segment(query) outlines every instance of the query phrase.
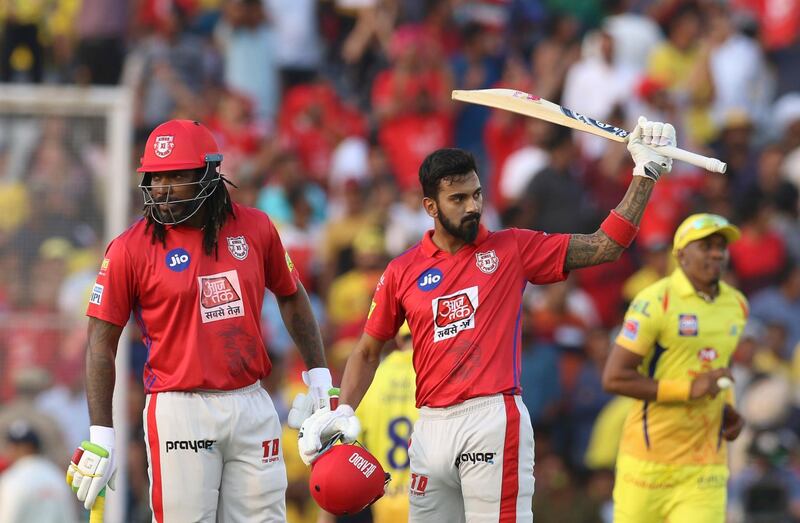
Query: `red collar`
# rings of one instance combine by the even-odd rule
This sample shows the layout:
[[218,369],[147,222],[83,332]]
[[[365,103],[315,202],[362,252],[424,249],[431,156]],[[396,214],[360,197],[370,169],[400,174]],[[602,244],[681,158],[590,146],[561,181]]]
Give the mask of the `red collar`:
[[[429,230],[424,235],[421,242],[421,247],[422,251],[427,257],[432,257],[442,250],[433,242],[432,237],[435,230]],[[479,230],[476,239],[470,244],[476,246],[482,243],[489,235],[489,231],[485,228],[483,224],[479,224]]]

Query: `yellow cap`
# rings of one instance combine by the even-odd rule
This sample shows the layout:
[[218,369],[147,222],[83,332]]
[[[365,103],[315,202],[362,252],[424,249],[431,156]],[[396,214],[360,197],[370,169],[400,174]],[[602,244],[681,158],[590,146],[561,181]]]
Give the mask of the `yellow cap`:
[[740,238],[740,230],[723,217],[718,215],[707,213],[692,214],[682,222],[677,229],[674,237],[673,246],[673,254],[685,247],[692,242],[706,237],[716,233],[722,234],[726,239],[729,244]]

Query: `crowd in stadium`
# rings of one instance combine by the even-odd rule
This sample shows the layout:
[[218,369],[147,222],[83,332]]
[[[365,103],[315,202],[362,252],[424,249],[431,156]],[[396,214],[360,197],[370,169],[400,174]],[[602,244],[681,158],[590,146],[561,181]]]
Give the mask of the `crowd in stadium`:
[[[490,229],[513,226],[551,232],[592,233],[625,192],[633,164],[624,146],[505,112],[451,101],[450,90],[507,87],[528,92],[629,130],[639,115],[676,125],[679,146],[727,161],[727,174],[710,174],[680,162],[657,185],[634,245],[616,262],[574,272],[565,283],[527,288],[524,307],[522,397],[530,412],[536,439],[534,515],[537,523],[610,521],[614,459],[629,399],[608,395],[600,385],[603,365],[628,303],[637,292],[672,271],[671,238],[679,222],[694,211],[721,214],[742,228],[742,238],[730,246],[730,269],[726,277],[749,297],[750,317],[733,362],[736,394],[748,428],[731,447],[730,520],[743,521],[754,512],[785,512],[800,520],[800,150],[800,1],[781,2],[786,12],[776,15],[769,0],[328,0],[9,0],[0,6],[0,82],[127,86],[135,93],[134,166],[151,129],[170,118],[199,119],[213,131],[225,155],[221,170],[238,188],[230,191],[235,201],[261,209],[273,219],[316,309],[335,383],[365,321],[373,291],[387,262],[419,240],[432,223],[422,208],[417,169],[432,150],[453,145],[474,152],[487,201],[483,221]],[[43,451],[61,466],[89,425],[82,380],[86,303],[106,242],[101,225],[102,141],[90,125],[56,119],[0,126],[0,314],[24,319],[23,325],[4,322],[0,339],[0,429],[21,412],[37,409],[53,417],[39,428]],[[142,369],[147,349],[133,336],[130,378],[129,521],[150,521],[145,450],[141,435]],[[274,368],[265,384],[284,418],[304,368],[281,322],[274,299],[266,299],[262,326]],[[307,470],[290,446],[296,434],[287,428],[284,448],[289,476],[289,521],[300,523],[317,519],[306,481]],[[131,205],[138,215],[142,200],[131,168]]]

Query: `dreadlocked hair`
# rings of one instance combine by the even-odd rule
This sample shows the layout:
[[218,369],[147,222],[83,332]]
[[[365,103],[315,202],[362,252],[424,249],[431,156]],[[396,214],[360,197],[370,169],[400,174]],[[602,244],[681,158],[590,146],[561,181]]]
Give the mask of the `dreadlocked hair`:
[[[218,185],[211,195],[200,204],[206,207],[206,220],[202,227],[203,233],[203,248],[205,253],[209,255],[213,253],[218,260],[218,238],[219,232],[227,220],[229,216],[234,216],[232,202],[226,184],[236,187],[235,184],[220,174]],[[152,215],[157,210],[152,206],[144,206],[143,215],[147,221],[146,231],[152,227],[151,236],[151,244],[159,242],[166,248],[166,228],[164,224],[158,222]],[[197,171],[201,176],[205,171],[204,167]],[[218,164],[210,167],[215,170],[218,168]]]

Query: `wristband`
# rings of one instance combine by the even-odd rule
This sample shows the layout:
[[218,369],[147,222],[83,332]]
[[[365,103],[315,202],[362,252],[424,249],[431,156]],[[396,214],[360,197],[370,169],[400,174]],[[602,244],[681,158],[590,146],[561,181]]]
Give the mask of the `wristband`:
[[657,399],[658,402],[671,402],[686,401],[690,399],[691,383],[690,381],[682,380],[675,380],[664,379],[658,380]]
[[95,444],[100,446],[109,451],[113,450],[115,446],[115,431],[113,427],[108,427],[96,425],[92,425],[90,428],[90,441]]
[[629,247],[635,238],[640,228],[629,221],[614,210],[612,210],[606,219],[601,224],[600,229],[615,242],[625,248]]
[[324,367],[320,367],[316,368],[313,368],[303,373],[304,381],[310,387],[318,387],[323,390],[328,391],[332,386],[332,377],[328,368]]
[[341,404],[336,408],[335,412],[345,416],[354,416],[355,414],[353,408],[349,405],[345,404]]

